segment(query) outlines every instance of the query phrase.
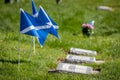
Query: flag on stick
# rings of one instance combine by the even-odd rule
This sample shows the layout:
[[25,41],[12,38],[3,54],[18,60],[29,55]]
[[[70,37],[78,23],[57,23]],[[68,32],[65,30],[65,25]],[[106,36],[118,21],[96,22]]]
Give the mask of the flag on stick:
[[[38,28],[44,29],[42,30],[48,33],[52,34],[59,38],[59,36],[57,32],[58,27],[56,23],[48,16],[44,9],[40,6],[38,13],[34,3],[34,0],[32,0],[32,13],[34,17],[36,20],[34,20],[38,23],[36,24],[32,24],[36,27],[40,27]],[[38,36],[38,42],[41,42],[42,38],[41,40]],[[47,37],[47,36],[48,35],[44,36]]]
[[56,23],[51,19],[42,7],[41,5],[39,11],[38,15],[38,19],[40,19],[41,20],[43,24],[49,25],[51,27],[48,29],[46,29],[44,30],[51,34],[57,37],[58,38],[60,38],[57,32],[58,27]]
[[52,20],[41,6],[40,5],[39,12],[37,12],[37,10],[35,6],[34,1],[32,0],[32,12],[33,16],[32,16],[26,12],[22,9],[20,9],[21,13],[20,11],[20,32],[24,34],[31,35],[29,36],[34,36],[38,38],[38,42],[39,42],[41,46],[43,46],[45,41],[48,34],[49,33],[55,36],[59,39],[60,38],[57,31],[58,29],[58,27],[56,23]]
[[20,32],[24,34],[26,34],[32,36],[38,37],[40,41],[39,41],[42,47],[43,46],[44,42],[46,39],[46,37],[48,33],[42,30],[43,29],[38,27],[44,27],[42,26],[35,27],[36,24],[37,26],[36,19],[35,18],[26,12],[22,9],[20,9],[21,13],[20,11]]
[[22,8],[21,10],[20,8],[20,33],[27,34],[27,35],[39,37],[39,36],[36,30],[35,29],[35,28],[31,22],[27,15]]

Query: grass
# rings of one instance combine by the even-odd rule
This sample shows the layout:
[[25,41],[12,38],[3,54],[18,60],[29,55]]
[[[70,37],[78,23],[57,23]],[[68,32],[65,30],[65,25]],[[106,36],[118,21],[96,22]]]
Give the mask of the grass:
[[[94,0],[90,1],[86,0],[83,1],[79,0],[63,0],[62,4],[57,5],[54,0],[35,0],[35,1],[37,8],[41,5],[58,25],[60,27],[58,31],[61,37],[61,41],[60,41],[53,36],[49,34],[43,48],[40,47],[36,39],[36,53],[34,56],[33,52],[32,41],[31,37],[26,35],[20,34],[20,36],[19,35],[19,8],[22,8],[29,13],[31,13],[31,2],[28,0],[20,0],[20,3],[6,4],[1,0],[0,3],[1,7],[0,8],[0,80],[119,80],[120,78],[120,65],[120,48],[120,27],[119,23],[120,15],[120,1],[118,0]],[[56,61],[59,59],[63,59],[65,58],[67,53],[71,47],[81,48],[85,49],[96,50],[99,54],[95,57],[98,59],[104,59],[105,63],[100,65],[94,64],[84,64],[90,66],[96,69],[97,68],[101,68],[101,70],[100,74],[92,75],[77,74],[69,73],[58,73],[52,74],[48,73],[48,70],[51,69],[56,68],[58,62]],[[81,30],[81,25],[90,21],[91,20],[95,20],[95,24],[94,35],[92,38],[89,38],[83,37]],[[95,9],[100,5],[104,5],[108,6],[113,7],[114,11],[110,12],[111,11],[102,11]],[[20,58],[21,62],[20,67],[20,71],[18,71],[18,57],[19,45],[20,45],[20,53],[21,57]],[[19,44],[18,39],[20,37],[20,44]]]

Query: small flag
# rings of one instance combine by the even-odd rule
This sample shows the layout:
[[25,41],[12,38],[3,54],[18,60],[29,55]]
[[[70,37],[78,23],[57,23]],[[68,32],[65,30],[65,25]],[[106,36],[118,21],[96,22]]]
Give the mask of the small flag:
[[39,36],[36,30],[35,29],[35,28],[25,13],[23,9],[20,9],[20,32],[24,34],[28,34],[27,35],[39,37]]
[[51,34],[57,37],[58,38],[60,38],[57,32],[58,27],[56,23],[48,16],[44,9],[40,6],[40,8],[38,14],[38,19],[40,19],[41,20],[43,24],[48,25],[51,27],[47,29],[47,28],[43,31],[46,31]]
[[[20,16],[21,14],[20,21],[20,32],[24,34],[31,35],[29,36],[34,36],[38,38],[39,38],[40,41],[38,42],[42,45],[40,46],[43,46],[44,42],[46,39],[48,33],[42,30],[43,26],[39,26],[35,27],[35,23],[37,25],[36,19],[32,16],[26,12],[22,9],[20,9],[21,11]],[[40,27],[42,28],[39,28]]]
[[32,0],[32,15],[29,14],[22,9],[20,9],[20,32],[24,34],[31,35],[29,36],[34,36],[38,38],[38,41],[42,47],[44,43],[48,34],[49,33],[57,37],[58,38],[60,38],[57,31],[58,30],[58,26],[57,25],[47,14],[44,9],[40,6],[39,12],[38,13],[34,3],[34,0]]
[[[44,27],[40,27],[38,28],[42,28],[44,31],[49,33],[57,37],[58,38],[60,38],[57,32],[58,28],[57,24],[50,18],[42,7],[41,5],[40,7],[38,13],[34,3],[34,0],[32,0],[32,13],[35,18],[36,18],[37,24],[33,24],[36,26],[34,27],[38,26],[42,26]],[[38,40],[40,40],[39,38]],[[47,35],[46,34],[46,36],[47,36]]]

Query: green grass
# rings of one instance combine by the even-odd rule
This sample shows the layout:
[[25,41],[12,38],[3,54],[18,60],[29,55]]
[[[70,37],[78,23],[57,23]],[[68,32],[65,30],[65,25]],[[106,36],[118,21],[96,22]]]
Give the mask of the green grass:
[[[26,11],[31,14],[31,4],[30,0],[20,0],[20,3],[8,4],[4,4],[4,0],[1,0],[0,3],[0,80],[120,80],[120,47],[120,27],[119,23],[120,15],[120,1],[118,0],[94,0],[90,1],[86,0],[63,0],[62,4],[57,5],[54,0],[35,0],[35,3],[38,9],[39,5],[41,5],[52,18],[59,26],[59,30],[58,31],[60,35],[61,39],[61,41],[49,34],[43,48],[40,47],[36,39],[36,53],[34,56],[33,49],[32,38],[29,36],[21,34],[19,35],[19,12],[20,14],[19,9],[22,8]],[[101,70],[102,71],[98,74],[94,75],[75,74],[71,73],[58,73],[52,74],[48,73],[48,70],[51,69],[56,68],[57,64],[58,64],[57,60],[60,58],[63,59],[65,58],[67,53],[71,47],[81,48],[86,49],[95,50],[99,53],[96,57],[98,59],[104,59],[105,63],[100,65],[94,64],[81,64],[84,65],[88,65],[96,69],[96,68],[100,68]],[[94,35],[92,38],[89,38],[83,37],[81,30],[81,25],[90,21],[91,20],[95,20],[95,24]],[[111,11],[101,11],[96,9],[100,5],[104,5],[108,6],[113,7],[114,11],[110,12]],[[19,46],[20,48],[20,58],[21,62],[20,67],[20,71],[18,71],[18,58]],[[20,42],[19,44],[18,40],[20,36]]]

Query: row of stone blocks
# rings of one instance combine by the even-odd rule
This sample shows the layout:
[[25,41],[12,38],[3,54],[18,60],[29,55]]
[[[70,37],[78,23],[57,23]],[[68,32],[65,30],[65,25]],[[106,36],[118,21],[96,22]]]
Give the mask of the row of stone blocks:
[[[96,57],[90,57],[93,56],[97,55],[97,52],[96,51],[81,49],[75,48],[71,48],[68,55],[66,57],[65,61],[63,62],[58,63],[56,70],[52,71],[49,72],[67,72],[74,73],[89,74],[94,74],[99,73],[99,70],[101,69],[96,70],[95,71],[92,67],[86,66],[75,64],[76,63],[95,63],[100,64],[105,62],[100,60],[98,61],[94,58]],[[83,56],[83,55],[87,55],[88,56]]]

